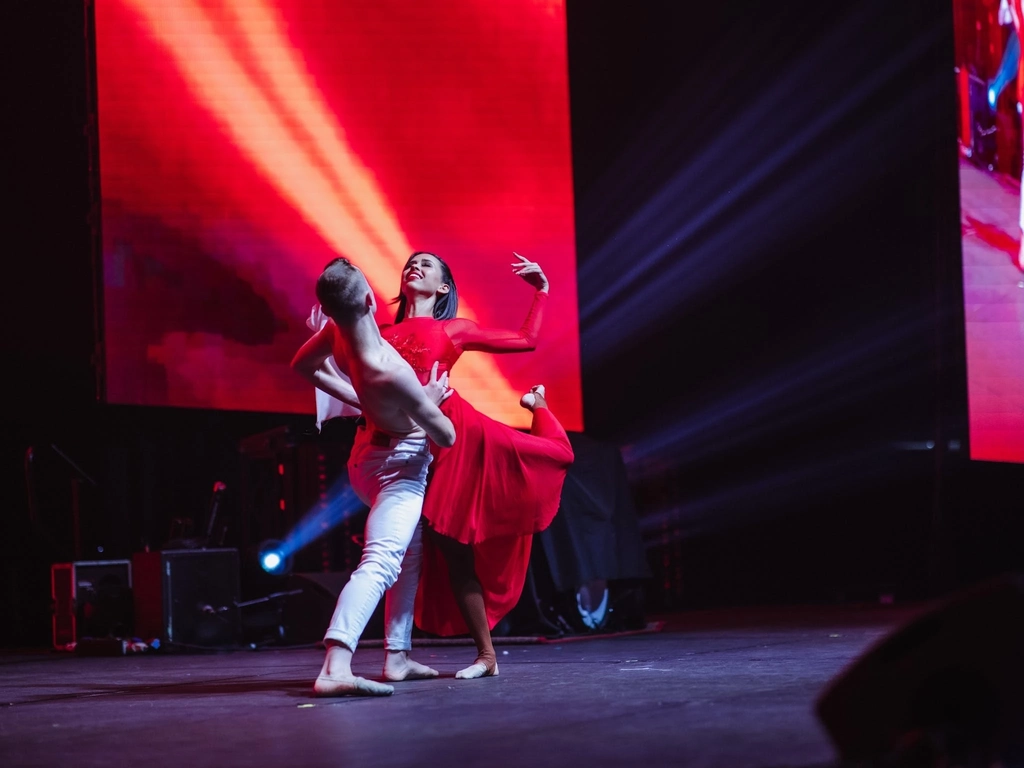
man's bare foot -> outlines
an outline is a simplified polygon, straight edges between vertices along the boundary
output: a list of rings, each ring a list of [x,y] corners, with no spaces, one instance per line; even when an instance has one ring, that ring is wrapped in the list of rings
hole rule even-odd
[[[394,690],[393,686],[380,683],[357,676],[341,677],[329,677],[321,672],[314,684],[313,690],[315,695],[321,697],[346,696],[350,695],[361,696],[387,696],[393,694]]]
[[[544,385],[536,385],[527,393],[523,395],[520,401],[521,406],[531,411],[537,408],[548,408],[545,396],[545,389]]]
[[[408,651],[386,651],[383,673],[384,679],[393,682],[398,682],[408,680],[425,679],[438,677],[438,671],[411,659]]]
[[[482,657],[478,657],[475,663],[464,669],[457,672],[455,676],[458,679],[475,679],[499,675],[498,667],[495,659],[487,659]]]

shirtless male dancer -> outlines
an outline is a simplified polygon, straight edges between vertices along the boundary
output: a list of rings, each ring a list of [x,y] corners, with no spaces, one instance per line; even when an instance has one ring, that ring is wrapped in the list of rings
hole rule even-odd
[[[331,321],[299,348],[290,366],[324,392],[361,409],[366,423],[358,429],[348,463],[350,485],[368,507],[362,557],[339,596],[331,622],[325,634],[326,658],[313,690],[317,696],[367,695],[391,695],[393,686],[353,675],[350,664],[359,639],[385,591],[395,585],[414,537],[418,534],[430,458],[429,439],[443,447],[453,446],[456,436],[452,422],[437,406],[448,396],[447,373],[437,378],[437,364],[427,385],[421,385],[413,369],[381,335],[375,319],[376,299],[362,272],[345,258],[337,258],[328,263],[316,282],[316,297]],[[417,579],[402,579],[404,595],[391,595],[385,617],[385,679],[393,680],[438,676],[437,671],[410,660],[405,645],[410,634]],[[351,383],[338,375],[326,360],[332,356]]]

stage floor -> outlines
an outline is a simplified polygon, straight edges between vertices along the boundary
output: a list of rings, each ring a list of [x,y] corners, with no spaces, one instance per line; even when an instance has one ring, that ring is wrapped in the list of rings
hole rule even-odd
[[[472,646],[419,646],[414,656],[440,669],[441,679],[400,683],[391,697],[318,699],[310,691],[324,654],[315,648],[88,657],[66,652],[9,652],[0,657],[0,762],[4,766],[238,766],[445,766],[726,766],[730,767],[833,766],[838,758],[812,707],[823,686],[870,645],[921,609],[901,606],[721,610],[665,616],[661,631],[605,638],[575,637],[553,642],[502,642],[498,647],[500,676],[476,681],[454,680],[454,672],[472,661]],[[356,651],[354,671],[374,678],[380,673],[383,650],[371,646]]]

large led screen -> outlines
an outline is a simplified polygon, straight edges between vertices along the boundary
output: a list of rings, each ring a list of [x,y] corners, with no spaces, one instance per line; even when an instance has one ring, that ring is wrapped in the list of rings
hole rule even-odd
[[[1021,43],[1024,31],[1020,0],[954,0],[955,68],[959,106],[959,176],[967,358],[970,458],[1004,462],[1024,462],[1024,259],[1022,185],[1022,146],[1021,117],[1024,89]]]
[[[565,12],[562,0],[316,0],[99,0],[94,4],[102,218],[105,399],[110,403],[290,413],[314,413],[314,391],[288,365],[308,335],[316,277],[329,259],[344,254],[365,270],[378,298],[378,322],[392,322],[402,265],[416,249],[437,253],[452,266],[460,296],[460,315],[491,327],[519,329],[531,304],[534,289],[512,273],[513,251],[540,263],[552,284],[539,344],[533,352],[496,355],[468,351],[455,367],[450,382],[477,408],[513,426],[527,426],[530,414],[518,406],[519,396],[534,384],[545,383],[551,406],[569,430],[582,430]]]

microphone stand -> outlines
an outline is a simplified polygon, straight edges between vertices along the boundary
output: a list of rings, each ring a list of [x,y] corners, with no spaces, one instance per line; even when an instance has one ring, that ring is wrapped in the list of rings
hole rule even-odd
[[[52,442],[49,447],[68,464],[78,474],[71,477],[71,500],[73,547],[73,560],[81,560],[81,515],[80,492],[81,481],[84,480],[94,487],[98,487],[98,483],[64,452]]]

